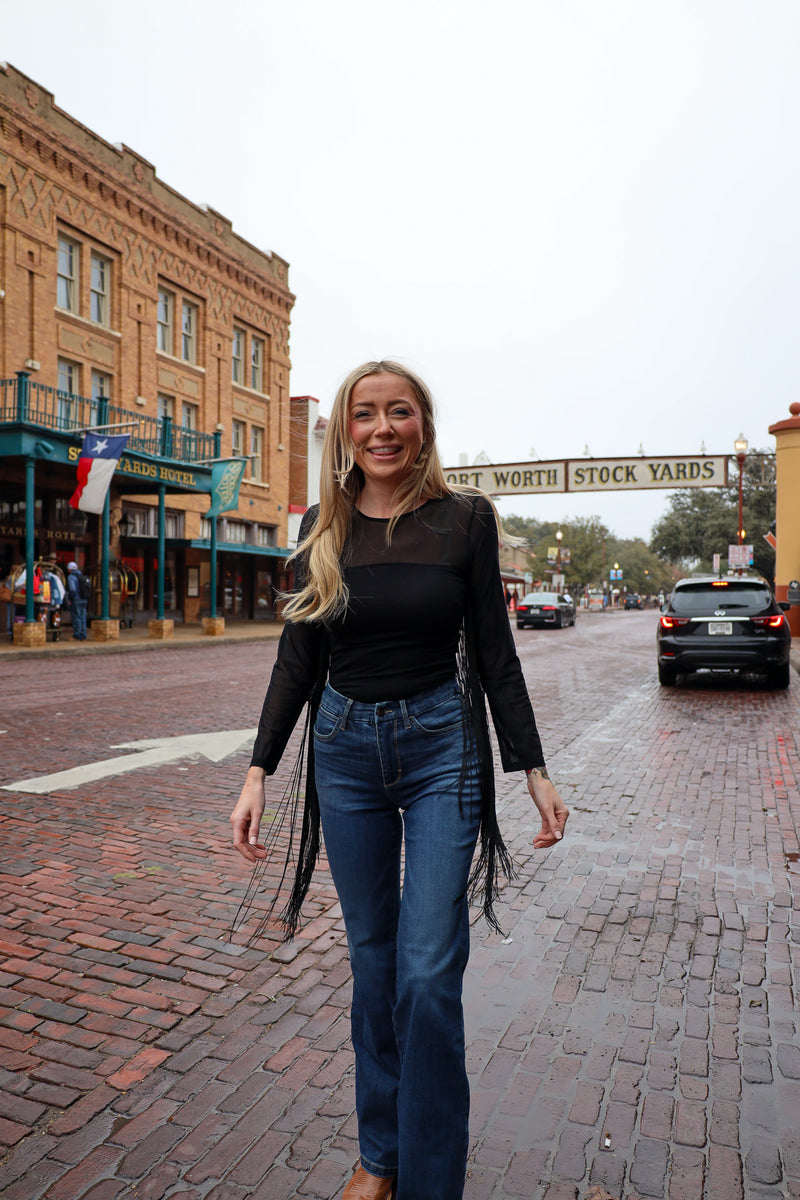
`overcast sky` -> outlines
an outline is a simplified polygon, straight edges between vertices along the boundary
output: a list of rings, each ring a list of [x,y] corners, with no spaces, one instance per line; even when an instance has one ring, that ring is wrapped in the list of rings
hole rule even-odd
[[[493,463],[537,457],[634,456],[728,451],[741,430],[755,447],[774,447],[767,430],[800,395],[797,347],[800,249],[800,3],[796,0],[501,0],[405,0],[391,5],[375,0],[196,0],[74,1],[37,0],[33,24],[29,5],[0,0],[0,56],[53,92],[58,105],[109,141],[125,143],[153,163],[160,178],[192,200],[224,212],[241,236],[288,259],[296,304],[292,320],[292,393],[319,396],[325,413],[341,377],[366,358],[398,357],[419,371],[435,391],[444,465],[485,452]],[[668,502],[666,491],[505,501],[500,509],[557,520],[597,513],[620,537],[645,536]]]

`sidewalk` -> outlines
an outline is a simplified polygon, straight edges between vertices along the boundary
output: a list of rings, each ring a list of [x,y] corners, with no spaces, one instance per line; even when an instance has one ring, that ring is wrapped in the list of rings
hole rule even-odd
[[[146,619],[130,628],[121,629],[119,642],[92,642],[90,629],[87,642],[73,640],[69,625],[64,628],[57,642],[48,641],[44,647],[17,647],[5,637],[0,642],[0,661],[26,660],[81,655],[116,654],[137,651],[180,649],[270,640],[279,638],[283,628],[282,621],[226,623],[225,633],[220,636],[203,635],[200,625],[188,625],[176,622],[172,639],[150,638]]]

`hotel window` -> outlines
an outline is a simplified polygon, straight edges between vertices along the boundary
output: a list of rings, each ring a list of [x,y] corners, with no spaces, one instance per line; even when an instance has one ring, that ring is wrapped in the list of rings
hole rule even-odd
[[[157,319],[157,350],[169,354],[174,354],[173,329],[174,299],[173,294],[166,290],[160,288],[158,294]]]
[[[234,456],[241,456],[245,453],[244,449],[245,443],[245,423],[236,419],[232,420],[231,441],[231,451]]]
[[[79,246],[71,240],[63,236],[58,236],[57,263],[57,305],[61,308],[75,313],[79,312]]]
[[[247,523],[233,520],[226,520],[225,525],[225,535],[224,540],[230,543],[242,544],[246,544],[247,540]]]
[[[165,537],[174,539],[183,538],[184,534],[184,514],[181,512],[169,511],[165,511]]]
[[[244,373],[243,368],[245,348],[245,335],[244,330],[234,327],[233,333],[232,354],[232,381],[241,385],[244,381]]]
[[[103,372],[92,370],[92,399],[110,399],[111,395],[111,377]]]
[[[110,400],[111,396],[111,377],[103,372],[92,370],[91,377],[91,421],[93,424],[97,422],[99,409],[98,401],[102,399]]]
[[[174,420],[174,397],[158,394],[157,399],[157,416],[160,422],[165,418],[169,418]]]
[[[198,405],[186,402],[182,402],[182,409],[181,424],[184,429],[191,430],[196,430],[198,426]]]
[[[132,519],[133,525],[131,537],[152,537],[156,536],[156,513],[155,509],[149,508],[147,509],[130,507],[125,510],[126,514]]]
[[[109,260],[92,251],[90,263],[90,316],[92,321],[105,326],[110,326],[110,273],[111,265]]]
[[[250,478],[259,481],[263,480],[263,462],[264,432],[263,428],[252,426],[251,431],[251,445]]]
[[[196,363],[197,306],[185,300],[182,303],[181,344],[181,357],[185,362]]]
[[[273,547],[277,545],[277,526],[258,526],[257,541],[258,546]]]
[[[263,376],[264,344],[263,339],[253,336],[251,340],[250,375],[250,387],[262,393],[263,389]]]
[[[58,396],[58,419],[60,428],[70,428],[77,419],[77,395],[79,387],[80,368],[75,364],[63,359],[59,359],[57,366]]]

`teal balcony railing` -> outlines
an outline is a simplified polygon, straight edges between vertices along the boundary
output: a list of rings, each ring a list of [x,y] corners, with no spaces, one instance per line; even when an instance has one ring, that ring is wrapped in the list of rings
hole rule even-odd
[[[68,435],[98,424],[127,426],[121,431],[129,434],[128,451],[190,463],[197,463],[220,456],[219,435],[206,433],[176,425],[170,417],[156,418],[122,408],[105,398],[91,399],[19,377],[0,381],[0,424],[23,424],[45,430],[57,431]]]

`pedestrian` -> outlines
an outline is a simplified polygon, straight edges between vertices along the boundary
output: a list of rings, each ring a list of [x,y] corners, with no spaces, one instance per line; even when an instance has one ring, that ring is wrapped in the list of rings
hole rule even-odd
[[[82,584],[83,577],[75,561],[70,561],[68,565],[67,588],[67,598],[71,614],[73,631],[72,635],[75,640],[86,640],[87,634],[87,599],[84,598]]]
[[[483,692],[489,699],[504,771],[526,771],[528,789],[542,820],[532,845],[545,849],[560,840],[569,813],[547,773],[535,719],[510,630],[498,561],[498,532],[493,505],[483,493],[448,486],[438,460],[431,395],[423,382],[397,362],[370,362],[351,372],[337,393],[323,448],[320,504],[305,513],[296,552],[297,586],[284,611],[286,622],[262,712],[251,765],[232,817],[234,846],[260,872],[268,853],[258,834],[265,803],[265,776],[273,773],[305,702],[309,701],[308,775],[294,889],[282,916],[290,937],[295,929],[318,849],[320,820],[330,869],[343,912],[353,976],[351,1030],[355,1056],[360,1162],[341,1200],[461,1200],[465,1181],[469,1106],[461,984],[469,953],[468,901],[478,888],[489,924],[499,929],[494,906],[498,873],[512,868],[496,819],[492,757]]]

